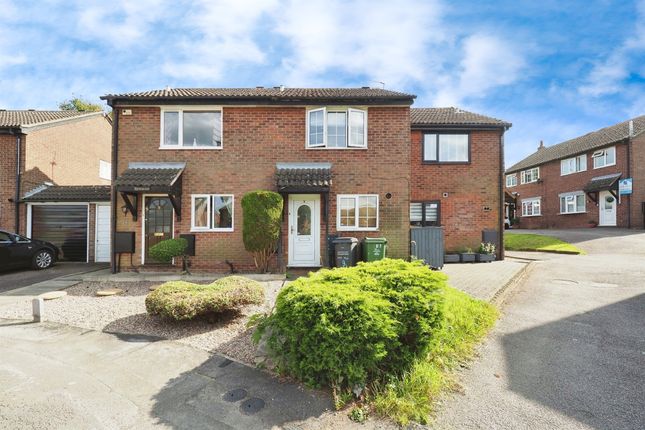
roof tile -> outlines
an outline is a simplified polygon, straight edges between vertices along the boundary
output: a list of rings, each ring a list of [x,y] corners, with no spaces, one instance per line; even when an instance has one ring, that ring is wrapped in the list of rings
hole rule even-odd
[[[410,112],[412,126],[434,126],[457,125],[480,126],[509,127],[513,124],[498,119],[471,112],[466,111],[453,107],[446,108],[412,108]]]
[[[89,186],[52,186],[44,187],[39,191],[32,194],[28,193],[28,196],[24,197],[22,201],[45,202],[81,202],[104,201],[110,201],[110,191],[111,187],[109,185],[101,186],[91,185]]]
[[[0,127],[15,127],[39,125],[40,124],[72,118],[92,115],[96,115],[96,112],[61,111],[24,110],[0,110]]]

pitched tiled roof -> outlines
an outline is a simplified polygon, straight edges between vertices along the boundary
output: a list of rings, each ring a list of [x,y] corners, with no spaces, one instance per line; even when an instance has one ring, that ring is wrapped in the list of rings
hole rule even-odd
[[[169,168],[128,168],[115,180],[114,184],[117,190],[124,188],[168,187],[172,186],[183,171],[181,167]]]
[[[507,169],[507,173],[513,172],[542,164],[551,161],[561,159],[603,147],[620,141],[629,137],[629,125],[630,119],[618,124],[604,128],[558,144],[540,149],[514,165]],[[634,124],[633,129],[635,135],[645,132],[645,115],[643,115],[632,119]]]
[[[63,120],[71,118],[94,115],[100,114],[96,112],[60,111],[23,110],[0,110],[0,127],[12,127],[31,126]]]
[[[401,101],[412,102],[416,96],[400,92],[366,87],[358,88],[286,88],[276,87],[270,88],[258,87],[256,88],[176,88],[117,94],[108,94],[101,98],[110,102],[115,99],[126,100],[148,100],[153,101],[157,100],[188,99],[246,100],[289,101],[344,100],[353,101],[373,102],[384,101]]]
[[[276,174],[277,185],[279,190],[300,190],[298,191],[328,189],[332,183],[332,176],[330,168],[278,168]]]
[[[29,202],[82,202],[105,201],[110,201],[110,191],[111,187],[109,185],[103,186],[92,186],[43,186],[38,192],[38,188],[29,193],[21,200]]]
[[[592,178],[583,189],[586,192],[594,192],[607,190],[612,189],[618,189],[617,183],[620,177],[621,177],[621,173],[616,173]]]
[[[452,125],[509,127],[513,124],[498,119],[471,112],[466,111],[453,107],[446,108],[412,108],[410,112],[412,126],[439,126]]]

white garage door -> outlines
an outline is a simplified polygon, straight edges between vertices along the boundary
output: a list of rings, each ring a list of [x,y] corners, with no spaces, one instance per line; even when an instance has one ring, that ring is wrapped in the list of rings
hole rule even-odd
[[[95,256],[95,262],[110,262],[110,225],[111,207],[108,205],[96,205],[96,233]]]

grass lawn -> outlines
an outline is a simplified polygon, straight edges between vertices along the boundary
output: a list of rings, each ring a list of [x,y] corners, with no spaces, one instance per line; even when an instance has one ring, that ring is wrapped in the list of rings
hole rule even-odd
[[[405,427],[411,420],[423,424],[427,423],[435,402],[443,390],[453,386],[452,371],[461,363],[472,357],[475,347],[494,325],[498,315],[496,308],[489,303],[479,300],[451,287],[445,286],[444,291],[445,300],[444,315],[445,319],[441,328],[435,335],[428,355],[425,360],[418,360],[404,376],[389,382],[386,386],[375,387],[373,405],[378,413],[387,416]]]
[[[504,234],[504,245],[506,250],[517,251],[535,251],[559,253],[570,254],[586,254],[581,249],[569,243],[553,237],[549,236],[534,234]]]

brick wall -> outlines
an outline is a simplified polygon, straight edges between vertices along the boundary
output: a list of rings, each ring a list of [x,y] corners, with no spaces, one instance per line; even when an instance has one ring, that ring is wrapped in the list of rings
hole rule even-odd
[[[499,216],[501,205],[499,187],[500,161],[500,131],[471,131],[471,162],[467,164],[422,164],[422,148],[423,132],[416,130],[412,131],[411,153],[411,201],[440,200],[440,223],[444,227],[446,251],[456,251],[466,247],[477,249],[482,240],[482,229],[499,230]],[[442,196],[447,193],[447,197]]]
[[[253,270],[253,259],[243,248],[241,197],[248,191],[259,189],[275,190],[275,165],[279,162],[332,162],[333,183],[329,197],[329,234],[336,234],[336,194],[379,194],[380,231],[372,232],[341,232],[345,237],[384,236],[389,240],[389,256],[405,258],[409,256],[409,164],[410,160],[409,107],[368,107],[368,149],[305,149],[305,107],[225,107],[223,111],[223,150],[159,150],[160,138],[160,109],[156,107],[132,107],[132,115],[119,117],[119,149],[118,174],[126,169],[129,162],[174,162],[185,161],[187,165],[183,177],[182,219],[174,224],[175,236],[190,232],[191,212],[191,194],[202,193],[234,194],[234,232],[196,232],[196,255],[193,259],[193,268],[211,270],[228,270],[225,260],[231,261],[239,270]],[[118,209],[117,214],[117,231],[136,231],[136,253],[133,258],[135,266],[141,264],[142,219],[135,223]],[[321,257],[326,257],[324,211],[321,207]],[[288,251],[287,220],[285,215],[282,244],[286,264]],[[129,266],[130,257],[121,257],[121,268]],[[123,207],[123,200],[117,196],[117,208]],[[138,207],[141,214],[142,198]],[[384,196],[391,192],[390,200]]]
[[[569,192],[582,191],[584,187],[592,178],[617,173],[622,173],[623,177],[627,177],[627,144],[616,144],[616,165],[594,169],[592,155],[594,151],[590,151],[586,154],[587,160],[587,171],[561,176],[561,164],[560,160],[551,161],[540,166],[540,179],[538,183],[520,185],[520,172],[516,172],[518,185],[514,187],[506,188],[508,192],[517,192],[517,215],[520,220],[520,228],[538,229],[549,228],[581,228],[588,227],[590,220],[599,221],[598,205],[586,195],[586,212],[579,214],[560,214],[560,194]],[[521,200],[532,197],[541,197],[541,216],[521,217]],[[617,207],[617,227],[628,227],[628,216],[629,196],[621,196],[620,202]]]
[[[645,228],[645,215],[642,210],[642,203],[645,202],[645,132],[632,139],[630,161],[633,180],[633,194],[631,198],[632,202],[631,207],[631,224],[632,228]]]
[[[59,185],[109,185],[110,181],[99,178],[99,160],[110,162],[111,158],[111,127],[109,123],[104,117],[97,115],[86,119],[63,123],[58,126],[45,128],[32,132],[28,135],[27,143],[25,173],[22,190],[27,191],[47,180]]]
[[[0,154],[3,154],[0,158],[0,228],[10,231],[15,231],[15,207],[14,203],[9,201],[15,199],[16,183],[16,135],[0,134]],[[25,144],[24,142],[25,136],[21,134],[22,144],[21,157],[24,167],[24,152]]]

